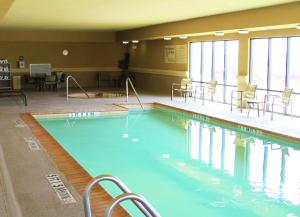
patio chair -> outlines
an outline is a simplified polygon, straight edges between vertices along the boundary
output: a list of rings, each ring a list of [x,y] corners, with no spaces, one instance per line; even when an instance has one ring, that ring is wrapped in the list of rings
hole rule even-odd
[[[279,95],[270,94],[266,94],[264,100],[264,108],[263,113],[265,114],[266,107],[271,106],[271,120],[273,120],[274,106],[276,106],[278,105],[283,107],[283,114],[286,115],[287,111],[287,107],[290,106],[291,110],[291,116],[293,116],[292,109],[292,104],[291,97],[293,89],[287,88],[285,88],[281,96]]]
[[[207,95],[210,97],[208,98],[210,101],[214,101],[214,95],[216,95],[217,80],[211,80],[208,85],[209,86],[195,86],[194,100],[196,101],[196,97],[197,98],[202,100],[202,105],[204,104],[205,96]],[[216,101],[218,101],[217,99]]]
[[[184,97],[186,103],[187,96],[192,97],[193,95],[193,91],[192,80],[187,78],[183,78],[180,84],[176,83],[172,83],[171,92],[171,100],[173,100],[174,94],[174,92],[179,92],[181,97]]]
[[[50,90],[50,89],[55,90],[57,90],[57,76],[55,75],[48,75],[50,76],[46,76],[45,79],[44,83],[45,87],[46,88]]]
[[[251,84],[247,85],[246,90],[233,90],[231,94],[231,112],[232,110],[233,104],[233,100],[236,100],[238,106],[239,105],[240,107],[241,114],[242,112],[243,107],[246,107],[248,101],[256,98],[256,93],[257,85],[249,85]]]
[[[209,99],[212,101],[214,101],[214,95],[216,95],[216,93],[217,81],[215,80],[211,80],[209,83],[209,85],[203,89],[204,93],[204,95],[209,95]],[[216,101],[218,101],[217,99]]]

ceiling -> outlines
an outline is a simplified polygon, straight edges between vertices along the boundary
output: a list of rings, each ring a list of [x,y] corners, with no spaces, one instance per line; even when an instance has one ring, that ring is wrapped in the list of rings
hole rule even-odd
[[[293,2],[295,0],[200,0],[108,0],[18,0],[14,0],[6,14],[0,22],[0,29],[17,30],[46,30],[107,31],[117,31],[176,21],[237,11]]]

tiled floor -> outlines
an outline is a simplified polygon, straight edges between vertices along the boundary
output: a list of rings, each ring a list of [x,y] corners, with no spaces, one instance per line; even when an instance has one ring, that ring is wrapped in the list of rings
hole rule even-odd
[[[69,184],[64,175],[59,170],[55,164],[49,157],[47,152],[41,147],[41,151],[32,151],[24,141],[24,137],[32,137],[33,135],[29,128],[24,126],[20,118],[19,114],[24,112],[47,113],[55,113],[85,111],[105,111],[113,109],[121,109],[113,103],[125,103],[125,98],[104,98],[82,99],[71,99],[67,102],[63,92],[27,92],[28,96],[28,106],[24,107],[20,98],[0,98],[0,144],[2,148],[6,164],[5,168],[1,164],[0,187],[0,192],[1,202],[10,203],[13,196],[17,198],[17,205],[22,215],[28,217],[41,216],[45,217],[62,216],[70,217],[83,216],[83,212],[82,199],[75,189]],[[275,115],[274,121],[270,121],[270,113],[263,117],[258,117],[254,111],[247,118],[247,110],[242,113],[236,108],[232,113],[228,105],[206,102],[203,106],[201,103],[195,104],[191,102],[185,103],[177,99],[171,102],[169,96],[145,94],[141,94],[141,101],[145,103],[157,102],[168,105],[235,122],[288,135],[294,137],[300,138],[300,134],[299,119]],[[53,190],[49,186],[45,177],[50,173],[58,173],[77,201],[75,204],[62,204],[57,198]],[[11,213],[9,206],[0,206],[0,216],[8,216],[1,213]],[[10,188],[3,178],[4,170],[8,170],[10,177]],[[132,96],[128,99],[130,103],[137,103],[136,97]],[[19,216],[15,214],[11,216]]]

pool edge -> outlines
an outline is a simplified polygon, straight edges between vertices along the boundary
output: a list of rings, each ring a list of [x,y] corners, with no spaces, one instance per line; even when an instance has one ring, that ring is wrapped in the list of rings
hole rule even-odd
[[[25,122],[30,129],[34,136],[38,139],[40,143],[44,148],[49,156],[54,162],[59,170],[64,174],[68,181],[81,196],[84,194],[85,189],[87,185],[92,179],[92,178],[84,168],[59,144],[35,118],[32,113],[21,113],[20,115],[21,119]],[[103,215],[106,210],[108,203],[111,202],[112,198],[99,184],[93,188],[93,192],[91,194],[91,203],[92,209],[94,214],[99,217]],[[127,217],[131,216],[122,208],[118,206],[115,211],[113,216]]]
[[[209,121],[212,121],[223,122],[232,126],[232,127],[239,128],[249,128],[254,129],[259,131],[264,134],[262,135],[275,137],[276,139],[285,140],[292,143],[299,143],[300,145],[300,137],[297,137],[274,131],[258,127],[251,125],[249,125],[235,121],[210,115],[196,111],[191,111],[184,108],[181,108],[171,105],[158,102],[153,102],[155,103],[151,103],[155,106],[158,106],[165,107],[190,114],[196,114],[204,116],[209,118]]]

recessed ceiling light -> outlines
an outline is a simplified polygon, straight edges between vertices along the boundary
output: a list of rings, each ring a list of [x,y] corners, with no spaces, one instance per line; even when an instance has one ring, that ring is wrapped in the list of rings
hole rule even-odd
[[[241,34],[248,34],[250,32],[248,30],[242,29],[243,30],[239,30],[238,33]]]
[[[185,35],[183,35],[178,37],[181,39],[185,39],[189,38]]]
[[[132,43],[138,43],[140,41],[136,40],[132,40]]]
[[[224,36],[224,32],[215,32],[215,35],[218,36]]]
[[[164,37],[164,40],[171,40],[171,37]]]
[[[300,25],[298,25],[297,24],[296,29],[300,29]]]
[[[129,41],[124,41],[121,43],[125,44],[129,44]]]

